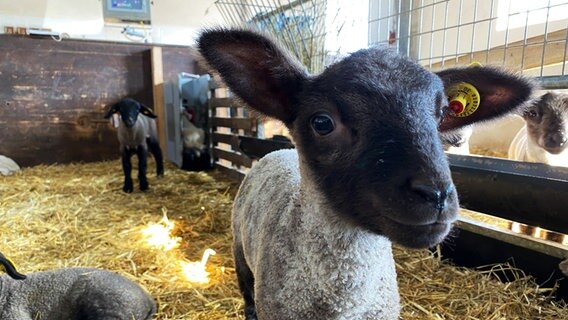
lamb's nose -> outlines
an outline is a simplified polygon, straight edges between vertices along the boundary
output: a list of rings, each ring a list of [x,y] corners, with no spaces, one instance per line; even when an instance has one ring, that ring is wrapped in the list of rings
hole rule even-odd
[[[450,184],[444,188],[439,188],[435,186],[420,180],[413,180],[410,186],[413,192],[417,194],[425,200],[432,203],[436,209],[441,210],[445,209],[447,202],[448,195],[452,192],[453,188],[453,184]]]
[[[562,132],[556,132],[545,137],[545,145],[547,148],[551,148],[562,147],[567,142],[567,138],[565,134]]]

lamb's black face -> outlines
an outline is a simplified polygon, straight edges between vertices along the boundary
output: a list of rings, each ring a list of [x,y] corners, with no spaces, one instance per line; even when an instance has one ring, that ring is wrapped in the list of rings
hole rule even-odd
[[[529,99],[534,86],[525,79],[488,67],[448,69],[434,74],[387,48],[374,48],[357,52],[331,67],[315,78],[309,76],[302,65],[277,43],[261,34],[247,30],[214,29],[203,32],[198,41],[199,50],[205,59],[222,77],[231,90],[250,106],[260,112],[283,121],[291,129],[304,169],[302,179],[315,179],[329,202],[330,209],[363,227],[386,236],[403,245],[414,247],[426,247],[440,242],[448,232],[457,215],[458,201],[440,139],[439,131],[448,132],[507,113]],[[443,89],[465,81],[478,89],[481,100],[476,112],[466,117],[443,116],[448,104]]]
[[[394,241],[406,246],[415,247],[430,246],[440,242],[447,234],[456,218],[458,210],[458,200],[437,128],[447,104],[442,82],[437,76],[406,60],[401,61],[390,59],[389,66],[379,66],[383,68],[397,68],[401,74],[413,74],[413,79],[395,78],[385,79],[378,76],[385,73],[371,72],[372,65],[361,63],[359,72],[369,76],[364,77],[342,70],[343,64],[335,65],[311,83],[306,89],[311,96],[298,99],[302,104],[292,132],[301,154],[318,181],[331,206],[356,223],[377,233],[384,234]],[[369,59],[358,55],[373,54],[368,52],[352,56],[352,59]],[[383,55],[374,59],[377,64],[383,63]]]
[[[567,141],[568,137],[568,94],[560,94],[551,92],[546,94],[536,103],[524,112],[523,117],[527,124],[527,128],[529,136],[536,144],[551,154],[558,154],[564,152],[568,145]]]
[[[127,100],[123,100],[117,104],[119,114],[124,125],[128,128],[132,128],[136,122],[140,113],[140,106],[138,102],[134,101]]]

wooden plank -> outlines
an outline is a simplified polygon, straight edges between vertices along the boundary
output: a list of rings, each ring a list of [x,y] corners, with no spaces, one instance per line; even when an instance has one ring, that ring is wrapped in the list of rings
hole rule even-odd
[[[165,153],[167,149],[167,143],[166,128],[164,98],[163,84],[164,82],[163,72],[162,47],[153,47],[151,50],[151,63],[152,77],[153,99],[153,110],[159,116],[156,120],[157,127],[160,147]]]
[[[219,133],[215,132],[214,134],[213,132],[212,139],[213,143],[223,143],[228,144],[236,148],[237,148],[239,143],[238,136],[233,134],[227,134]]]
[[[239,129],[250,130],[254,124],[253,119],[247,118],[231,118],[211,117],[211,125],[214,127],[224,127],[234,129]]]
[[[227,98],[211,98],[211,107],[214,108],[245,108],[245,106],[237,99],[229,97],[225,97]]]
[[[263,157],[267,154],[274,151],[282,149],[289,149],[294,148],[293,144],[287,141],[280,141],[276,140],[262,139],[251,137],[240,136],[238,146],[240,150],[249,157],[253,159],[258,159]]]
[[[562,29],[554,32],[548,33],[546,39],[547,43],[544,43],[545,39],[544,35],[537,36],[529,38],[525,41],[517,41],[504,46],[495,47],[488,50],[482,50],[472,53],[463,54],[457,58],[446,58],[443,62],[439,62],[432,65],[433,70],[460,65],[467,65],[474,61],[491,64],[502,64],[506,66],[519,69],[522,65],[524,70],[534,68],[541,67],[543,55],[543,47],[546,46],[544,53],[544,65],[549,65],[563,62],[567,59],[565,50],[566,42],[567,29]]]
[[[218,148],[213,148],[215,157],[222,159],[224,159],[230,161],[235,164],[243,166],[250,168],[252,165],[252,160],[245,155],[230,151],[225,150]]]

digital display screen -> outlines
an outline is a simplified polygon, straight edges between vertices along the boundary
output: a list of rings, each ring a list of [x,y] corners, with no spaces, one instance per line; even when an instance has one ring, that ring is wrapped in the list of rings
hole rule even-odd
[[[142,0],[112,0],[111,3],[111,8],[115,9],[124,10],[128,10],[139,11],[143,10],[144,6],[144,1]]]
[[[144,21],[149,23],[151,19],[150,10],[150,0],[103,0],[103,11],[105,19],[116,19],[124,21]]]

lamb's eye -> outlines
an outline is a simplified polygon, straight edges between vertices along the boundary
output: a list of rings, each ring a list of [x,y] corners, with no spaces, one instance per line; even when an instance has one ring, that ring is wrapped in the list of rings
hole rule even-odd
[[[330,133],[335,129],[335,125],[333,120],[329,115],[325,114],[317,114],[313,116],[311,120],[311,124],[314,130],[320,135],[326,135]]]
[[[526,112],[525,113],[528,117],[533,118],[538,116],[538,112],[534,110],[529,110]]]

